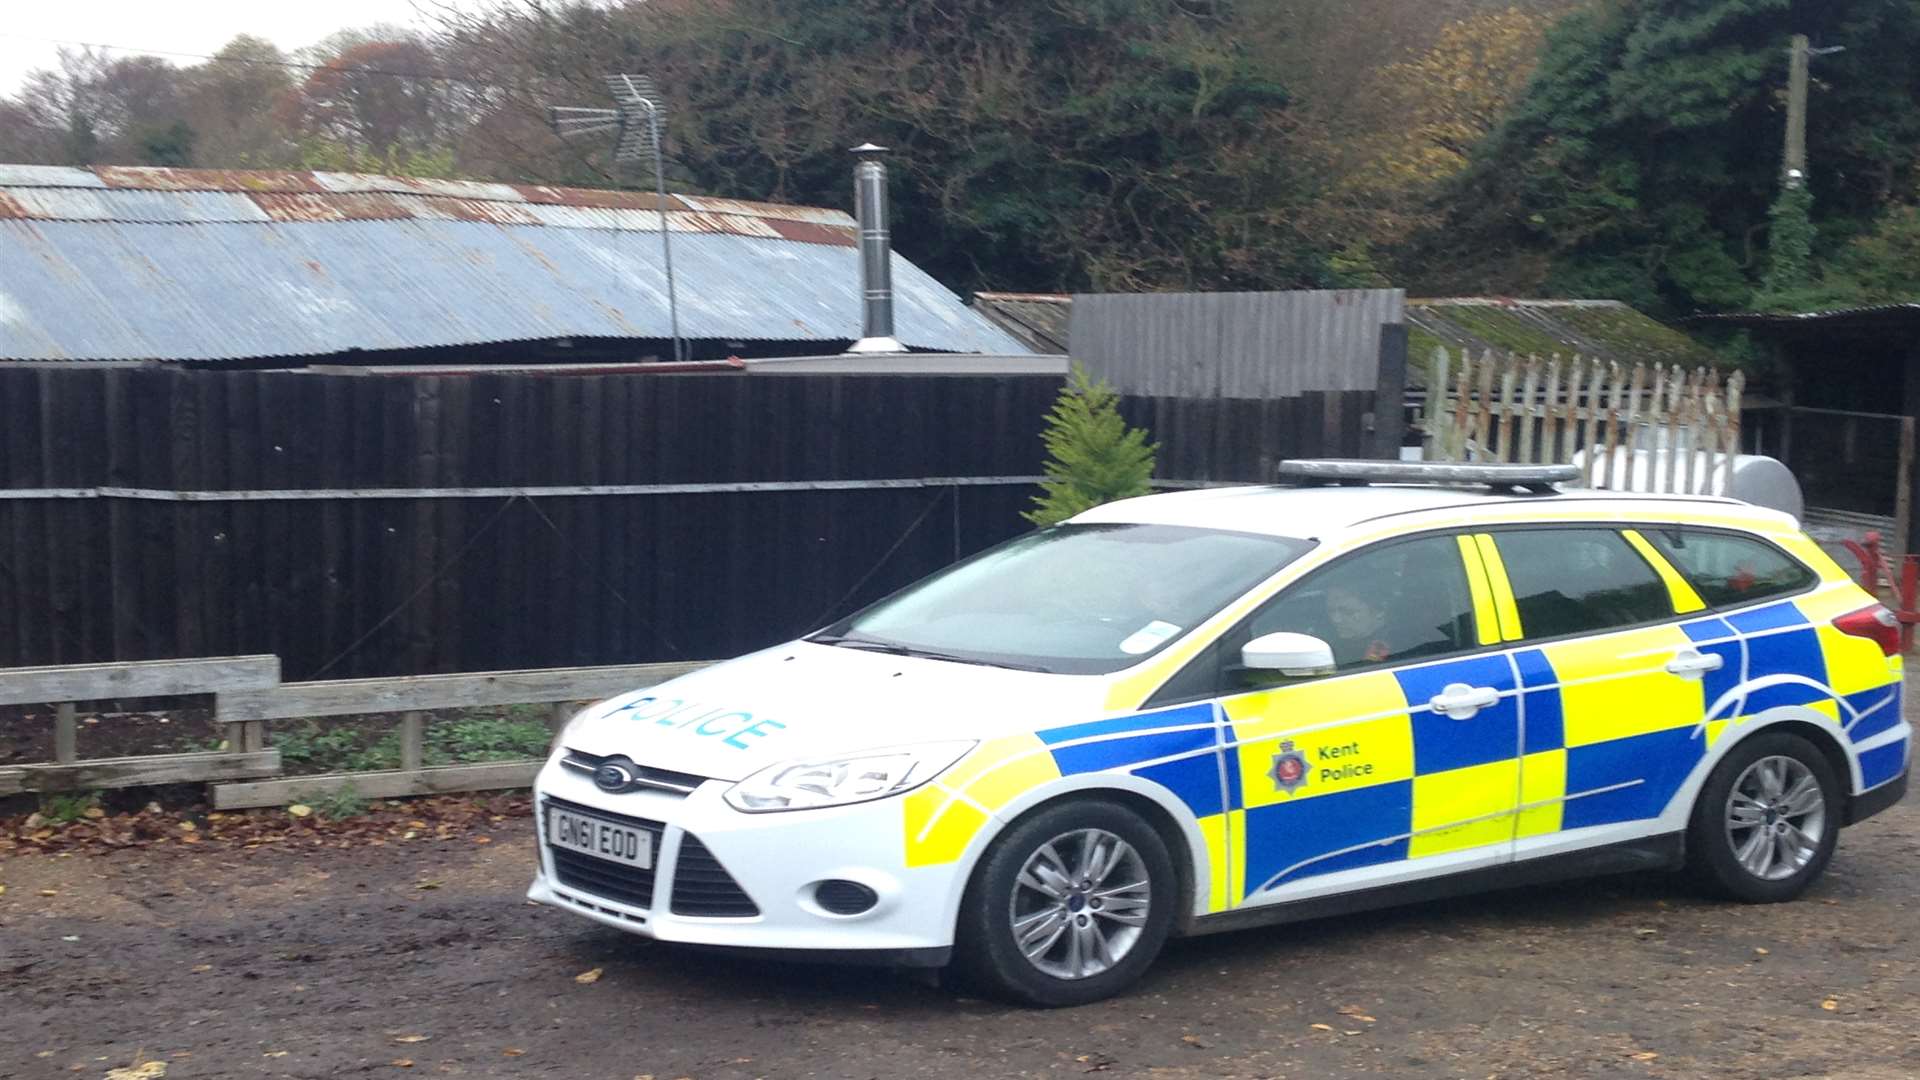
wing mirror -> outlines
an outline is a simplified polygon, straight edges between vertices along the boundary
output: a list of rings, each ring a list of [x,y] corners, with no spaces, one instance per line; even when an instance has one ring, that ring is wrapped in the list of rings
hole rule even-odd
[[[1249,671],[1275,672],[1290,677],[1303,677],[1333,673],[1335,665],[1331,647],[1326,641],[1311,635],[1290,632],[1274,632],[1255,638],[1241,649],[1242,666]]]

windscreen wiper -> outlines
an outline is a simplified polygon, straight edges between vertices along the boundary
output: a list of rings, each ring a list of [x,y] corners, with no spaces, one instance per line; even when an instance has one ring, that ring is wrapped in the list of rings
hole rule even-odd
[[[893,655],[1040,673],[1053,673],[1045,667],[959,655],[914,647],[882,640],[844,635],[824,634],[810,637],[805,640],[815,643],[859,649]]]

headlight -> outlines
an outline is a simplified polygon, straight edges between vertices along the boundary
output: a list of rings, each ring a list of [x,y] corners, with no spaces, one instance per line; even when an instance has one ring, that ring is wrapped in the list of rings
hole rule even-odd
[[[826,760],[779,763],[742,780],[725,794],[726,802],[744,812],[770,812],[851,804],[900,794],[924,784],[951,766],[976,745],[973,741],[954,741],[878,750]]]

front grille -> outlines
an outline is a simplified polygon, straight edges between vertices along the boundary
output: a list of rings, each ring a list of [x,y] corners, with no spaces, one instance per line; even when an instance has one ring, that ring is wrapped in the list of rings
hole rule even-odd
[[[638,764],[623,755],[596,755],[569,748],[561,759],[560,764],[565,769],[591,777],[600,766],[617,758],[630,769],[634,779],[620,792],[644,789],[661,792],[684,798],[697,789],[707,779],[696,775]]]
[[[698,838],[689,833],[682,838],[675,874],[670,909],[677,915],[717,917],[751,917],[760,914],[758,907]]]
[[[553,863],[555,875],[560,884],[633,907],[647,910],[652,908],[656,870],[640,868],[549,845],[548,851]],[[550,835],[550,826],[546,819],[546,811],[555,807],[645,830],[651,834],[656,868],[661,848],[663,825],[659,822],[615,814],[555,798],[547,798],[543,806],[542,837]]]

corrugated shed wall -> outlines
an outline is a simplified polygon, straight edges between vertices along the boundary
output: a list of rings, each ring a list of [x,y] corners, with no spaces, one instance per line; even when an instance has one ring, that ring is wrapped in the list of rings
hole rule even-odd
[[[1207,293],[1074,296],[1070,337],[1075,360],[1125,394],[1193,398],[1284,398],[1315,391],[1371,391],[1377,387],[1380,327],[1404,320],[1405,294],[1400,290],[1340,290],[1256,293]]]

